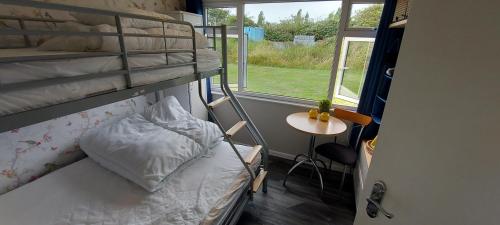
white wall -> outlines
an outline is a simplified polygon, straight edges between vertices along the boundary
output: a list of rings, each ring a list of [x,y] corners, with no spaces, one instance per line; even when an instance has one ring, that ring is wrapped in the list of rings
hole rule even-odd
[[[188,84],[185,85],[177,86],[166,89],[161,92],[163,92],[163,96],[175,96],[178,100],[181,105],[187,110],[190,111],[191,107],[191,104],[189,96]]]
[[[237,97],[268,143],[272,155],[281,157],[291,159],[296,155],[302,153],[307,153],[310,136],[300,132],[289,126],[286,122],[286,117],[290,114],[297,112],[303,112],[308,110],[308,106],[268,100],[259,99],[248,97]],[[229,103],[215,108],[215,113],[227,130],[239,120]],[[238,141],[247,144],[253,144],[247,132],[245,131],[237,134],[234,138]],[[333,137],[320,137],[316,139],[316,144],[333,141]],[[345,133],[339,136],[338,141],[342,143],[346,143],[348,130]],[[214,93],[214,99],[221,97],[220,95]],[[339,169],[337,164],[334,169]]]
[[[198,118],[205,120],[209,119],[208,118],[208,113],[205,107],[202,103],[199,96],[198,86],[198,82],[192,82],[189,87],[191,103],[191,114]],[[207,100],[206,81],[205,79],[201,81],[202,87],[202,91],[203,97],[206,101]]]
[[[199,97],[198,90],[198,82],[192,82],[192,83],[184,85],[174,87],[164,90],[160,92],[160,96],[169,96],[167,95],[175,96],[179,100],[180,104],[194,116],[201,119],[206,120],[208,119],[208,114]],[[202,82],[202,90],[204,99],[206,100],[206,87],[204,79]]]

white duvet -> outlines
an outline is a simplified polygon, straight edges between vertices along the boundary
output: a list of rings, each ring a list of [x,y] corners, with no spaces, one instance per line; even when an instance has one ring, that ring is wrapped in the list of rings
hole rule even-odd
[[[242,186],[248,181],[249,177],[242,164],[226,142],[222,142],[214,148],[214,155],[209,158],[202,158],[195,161],[189,166],[175,172],[158,192],[150,193],[133,183],[101,167],[89,158],[84,159],[52,173],[24,186],[0,196],[0,223],[7,225],[20,224],[24,225],[75,224],[132,224],[136,225],[149,224],[171,224],[175,225],[202,224],[211,224],[219,219],[228,205],[243,191]],[[250,147],[238,146],[243,156],[247,155],[251,151]]]

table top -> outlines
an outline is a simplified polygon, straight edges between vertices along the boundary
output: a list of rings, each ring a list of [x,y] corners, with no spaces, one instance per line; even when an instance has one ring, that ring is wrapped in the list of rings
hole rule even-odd
[[[341,120],[331,116],[328,122],[324,122],[317,119],[313,119],[309,118],[309,114],[306,112],[300,112],[298,113],[294,113],[289,115],[286,119],[287,123],[294,128],[300,131],[314,135],[336,135],[344,132],[347,128],[346,124]]]

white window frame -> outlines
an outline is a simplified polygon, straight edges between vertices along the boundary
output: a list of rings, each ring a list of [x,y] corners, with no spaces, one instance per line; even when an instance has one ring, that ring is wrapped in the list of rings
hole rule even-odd
[[[344,100],[358,104],[360,100],[340,95],[341,84],[342,80],[341,81],[341,76],[336,76],[336,80],[335,80],[333,96],[338,98]],[[375,39],[371,37],[344,37],[342,42],[342,46],[346,46],[350,41],[372,41]],[[347,48],[342,48],[339,63],[339,67],[337,70],[337,75],[340,74],[344,75],[343,73],[344,68],[340,67],[340,62],[345,62],[347,58],[348,48],[346,47]]]
[[[281,96],[264,93],[253,92],[245,91],[246,77],[245,71],[246,62],[243,62],[244,55],[244,14],[245,4],[260,3],[284,3],[284,1],[274,0],[242,0],[238,1],[216,0],[205,0],[204,3],[205,13],[207,8],[237,8],[238,44],[238,91],[234,94],[243,96],[266,99],[282,102],[288,102],[296,104],[309,105],[316,105],[317,101],[306,99],[302,99],[286,96]],[[334,1],[342,1],[341,12],[335,48],[333,54],[334,54],[328,91],[328,99],[333,100],[337,82],[337,76],[344,37],[359,38],[375,38],[376,34],[376,29],[370,28],[348,28],[352,4],[371,4],[384,3],[384,0],[331,0]],[[291,0],[287,2],[307,2],[307,0]],[[211,91],[220,92],[220,90],[217,90],[218,85],[213,85],[214,89]],[[346,106],[340,104],[340,107],[346,107]],[[357,107],[348,107],[354,109]]]

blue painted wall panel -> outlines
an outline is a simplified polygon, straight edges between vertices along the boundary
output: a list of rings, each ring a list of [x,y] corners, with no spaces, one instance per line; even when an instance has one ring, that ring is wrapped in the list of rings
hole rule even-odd
[[[260,41],[264,40],[264,29],[259,27],[244,27],[244,33],[248,35],[248,39],[252,41],[260,42]]]

